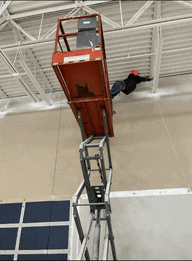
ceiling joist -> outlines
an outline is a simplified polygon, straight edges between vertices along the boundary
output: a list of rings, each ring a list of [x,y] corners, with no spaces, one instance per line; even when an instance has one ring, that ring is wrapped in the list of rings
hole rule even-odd
[[[109,1],[103,1],[97,0],[99,1],[89,1],[77,3],[71,4],[67,4],[67,5],[62,2],[61,5],[53,7],[37,9],[37,10],[23,12],[16,14],[10,15],[9,17],[7,16],[0,19],[0,25],[3,21],[7,20],[12,19],[12,20],[26,17],[35,16],[44,13],[51,13],[59,11],[70,10],[78,7],[85,6],[90,6],[98,4],[106,3]]]
[[[174,1],[176,0],[172,1],[175,2],[175,3],[183,5],[183,6],[188,8],[192,8],[192,3],[188,3],[188,1]]]
[[[12,1],[12,0],[8,1],[6,1],[5,4],[1,6],[0,11],[0,17],[3,13],[7,8]]]
[[[117,28],[121,27],[119,24],[113,21],[105,16],[101,14],[102,21],[112,26],[113,27],[117,27]],[[82,7],[83,9],[84,10],[88,13],[91,14],[97,13],[98,15],[98,12],[87,6]]]
[[[45,74],[42,69],[35,56],[30,48],[25,50],[27,51],[26,52],[29,57],[32,63],[33,62],[35,64],[36,68],[39,72],[43,79],[47,87],[48,87],[50,92],[53,90],[53,89]],[[16,30],[16,33],[20,41],[25,41],[24,37],[23,36],[20,31]]]
[[[20,59],[19,62],[28,76],[35,87],[36,87],[44,101],[49,105],[51,105],[51,104],[43,90],[34,76],[31,72],[27,65],[23,59]]]
[[[151,3],[152,5],[154,1],[150,0],[148,1],[147,1],[135,15],[127,22],[126,26],[132,25],[148,8],[150,5],[151,7]]]
[[[55,34],[55,32],[57,28],[57,24],[53,24],[55,25],[47,31],[40,39],[46,39],[50,37],[54,32]],[[80,7],[76,8],[70,11],[64,18],[72,17],[78,13],[80,9]]]
[[[20,31],[28,38],[33,41],[37,40],[36,39],[25,31],[19,24],[14,21],[15,20],[10,19],[10,23],[16,28]]]
[[[108,28],[104,33],[105,35],[126,32],[124,33],[131,31],[149,29],[155,27],[164,26],[162,27],[167,27],[171,25],[177,25],[179,24],[192,22],[192,14],[187,14],[189,15],[183,15],[171,17],[166,18],[156,19],[149,21],[133,24],[129,26],[125,26],[122,28]],[[1,49],[5,51],[8,50],[14,50],[20,48],[28,48],[40,45],[48,44],[55,41],[55,37],[47,39],[42,39],[31,41],[27,41],[20,43],[16,43],[3,45],[2,44]]]
[[[125,1],[121,0],[115,1],[87,1],[78,0],[65,2],[41,1],[40,5],[35,1],[30,1],[29,5],[25,4],[21,5],[19,1],[14,1],[5,8],[6,1],[1,1],[0,10],[5,9],[2,13],[0,20],[0,49],[10,60],[0,63],[0,85],[5,92],[10,97],[18,97],[24,95],[23,89],[33,101],[43,100],[50,104],[47,93],[62,90],[51,66],[51,55],[53,51],[58,18],[71,17],[95,13],[99,13],[102,17],[107,59],[109,70],[109,76],[110,84],[116,79],[126,76],[129,71],[134,67],[140,71],[142,75],[154,77],[151,89],[153,92],[157,91],[159,76],[168,75],[167,68],[170,68],[170,74],[175,73],[176,75],[190,71],[192,48],[190,42],[192,38],[191,26],[192,18],[192,12],[190,12],[192,5],[192,1],[168,1],[164,0],[160,1]],[[74,25],[67,22],[65,32],[70,31]],[[75,49],[75,38],[68,39],[70,43]],[[186,68],[183,66],[186,60]],[[21,60],[17,57],[19,53]],[[6,73],[6,68],[9,69]]]
[[[17,70],[12,64],[8,58],[1,49],[0,52],[0,58],[2,62],[7,69],[13,77],[13,75],[16,77],[15,80],[18,84],[25,92],[29,97],[31,100],[36,102],[39,101],[38,97],[36,95],[26,83],[25,84],[23,80],[19,75],[19,74]]]

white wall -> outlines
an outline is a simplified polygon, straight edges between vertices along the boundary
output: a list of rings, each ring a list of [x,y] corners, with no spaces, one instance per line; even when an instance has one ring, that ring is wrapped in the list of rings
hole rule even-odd
[[[114,100],[114,110],[118,113],[114,114],[114,123],[115,137],[110,140],[114,172],[112,191],[119,191],[170,188],[190,187],[192,183],[192,105],[192,76],[183,76],[160,79],[159,90],[155,95],[151,93],[151,82],[140,84],[135,92],[126,97],[123,93]],[[65,105],[60,106],[60,101],[55,108],[48,111],[47,107],[24,113],[25,109],[21,109],[22,113],[13,114],[14,105],[8,104],[5,112],[1,113],[0,126],[0,143],[1,181],[0,198],[3,202],[43,200],[52,198],[71,199],[82,179],[78,149],[81,142],[81,137],[78,125],[69,107]]]

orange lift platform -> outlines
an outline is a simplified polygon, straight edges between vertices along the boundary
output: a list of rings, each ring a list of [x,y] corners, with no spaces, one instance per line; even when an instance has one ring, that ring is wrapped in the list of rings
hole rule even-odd
[[[84,131],[84,135],[83,139],[87,138],[91,135],[95,137],[105,136],[105,129],[103,115],[103,110],[105,110],[108,129],[108,134],[110,137],[114,137],[112,106],[112,98],[110,92],[104,40],[102,27],[101,16],[98,14],[93,14],[79,17],[59,19],[56,34],[56,39],[54,51],[52,58],[52,65],[55,72],[67,98],[70,106],[81,128],[83,127]],[[67,21],[67,25],[75,22],[78,24],[76,32],[69,32],[66,33],[63,26]],[[76,47],[74,47],[74,38],[76,38]],[[70,27],[68,25],[68,32]]]
[[[113,260],[117,260],[111,220],[111,209],[109,196],[112,182],[112,176],[113,170],[109,142],[109,138],[114,136],[113,126],[112,101],[109,84],[104,41],[102,28],[101,17],[99,14],[95,14],[80,17],[59,19],[56,35],[55,49],[52,58],[52,65],[67,98],[70,106],[80,126],[83,141],[80,146],[79,150],[80,154],[80,162],[84,179],[74,196],[72,201],[73,211],[73,215],[79,237],[81,243],[77,260],[99,260],[100,253],[100,239],[103,234],[100,223],[105,221],[105,226],[103,259],[101,260],[107,260],[109,242],[110,240]],[[85,235],[78,209],[81,206],[90,206],[91,222]],[[90,255],[90,245],[88,244],[89,236],[93,222],[95,222],[95,227],[92,251],[92,258]],[[97,171],[100,178],[98,184],[92,184],[91,175]],[[80,197],[86,187],[88,199],[88,203],[82,204]],[[107,168],[104,160],[107,156],[109,165]],[[96,161],[98,169],[93,166],[91,161]],[[104,154],[104,145],[108,153]],[[97,148],[97,154],[93,154]],[[76,29],[76,32],[70,32]],[[63,26],[65,24],[65,31]]]

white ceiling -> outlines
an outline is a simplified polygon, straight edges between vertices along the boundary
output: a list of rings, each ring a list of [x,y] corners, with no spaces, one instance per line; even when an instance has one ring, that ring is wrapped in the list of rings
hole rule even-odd
[[[152,89],[153,93],[157,90],[159,77],[164,77],[173,75],[188,74],[192,73],[192,1],[98,1],[65,1],[0,1],[0,100],[5,100],[9,101],[13,98],[26,96],[30,98],[29,102],[39,103],[43,101],[50,105],[49,95],[62,90],[60,85],[51,66],[51,59],[54,48],[55,34],[58,18],[69,17],[93,13],[98,13],[102,15],[110,85],[116,80],[126,78],[129,73],[132,69],[136,69],[140,71],[142,75],[149,76],[154,78]],[[66,30],[72,29],[69,23],[66,23]]]

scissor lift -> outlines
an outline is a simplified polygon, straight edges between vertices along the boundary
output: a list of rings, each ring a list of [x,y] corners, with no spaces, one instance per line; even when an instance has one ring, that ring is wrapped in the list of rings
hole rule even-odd
[[[101,19],[100,15],[94,14],[80,17],[59,19],[56,37],[55,47],[52,59],[52,65],[68,100],[70,106],[79,124],[83,141],[80,146],[80,159],[84,180],[77,191],[73,198],[73,214],[81,244],[79,254],[77,259],[96,260],[100,260],[100,247],[101,227],[100,222],[105,222],[106,226],[104,240],[103,260],[107,260],[109,243],[110,240],[113,259],[116,260],[116,254],[111,222],[110,192],[112,180],[112,175],[113,171],[110,151],[109,138],[114,136],[113,126],[112,101],[109,84],[104,42]],[[79,206],[90,206],[91,219],[89,227],[85,235],[83,230],[78,209]],[[65,33],[63,26],[65,22],[78,20],[78,31],[71,33]],[[94,221],[95,226],[92,256],[90,256],[88,245],[89,235]],[[69,37],[77,37],[77,50],[72,50],[68,41]],[[92,173],[98,172],[100,179],[100,183],[92,185],[91,179]],[[80,197],[85,188],[86,190],[89,203],[81,204]],[[109,166],[106,169],[104,158],[104,146],[106,145]],[[92,161],[97,162],[97,169],[92,169]],[[98,152],[93,154],[92,149],[98,149]]]

